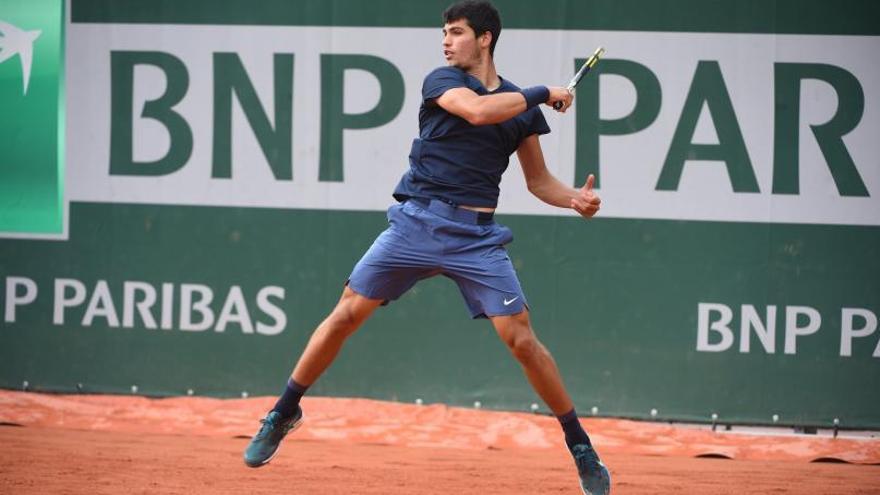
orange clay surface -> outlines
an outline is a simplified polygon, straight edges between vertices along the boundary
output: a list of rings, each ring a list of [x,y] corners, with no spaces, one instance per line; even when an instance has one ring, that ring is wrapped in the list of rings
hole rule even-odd
[[[306,422],[288,438],[271,464],[255,470],[243,466],[242,451],[275,399],[267,397],[231,400],[190,397],[162,399],[121,396],[55,395],[0,391],[0,494],[39,493],[141,493],[220,494],[281,493],[314,494],[578,494],[575,471],[554,418],[538,415],[452,408],[440,405],[419,406],[359,399],[304,398]],[[880,494],[880,441],[876,438],[838,438],[810,435],[764,435],[712,432],[708,429],[609,419],[582,419],[613,477],[613,494],[804,494],[809,493]],[[850,463],[813,463],[823,457]],[[709,454],[723,455],[731,459],[696,457]]]

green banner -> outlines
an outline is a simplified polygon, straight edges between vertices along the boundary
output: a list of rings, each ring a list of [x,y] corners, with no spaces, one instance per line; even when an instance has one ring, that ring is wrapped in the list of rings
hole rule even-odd
[[[714,412],[724,421],[769,423],[775,413],[786,423],[829,424],[835,416],[849,426],[874,427],[880,414],[879,333],[865,330],[879,310],[879,274],[880,229],[783,225],[596,219],[586,227],[580,219],[509,216],[500,219],[517,234],[510,251],[531,305],[535,330],[555,356],[581,411],[597,407],[600,414],[645,417],[655,408],[663,419],[707,420]],[[5,322],[0,337],[0,386],[18,388],[27,380],[30,387],[44,390],[128,392],[134,384],[142,394],[169,395],[195,393],[222,396],[276,394],[310,333],[332,307],[352,266],[385,224],[384,214],[223,208],[75,204],[69,242],[0,242],[0,300],[5,302]],[[400,300],[380,309],[350,341],[313,393],[468,405],[479,399],[487,408],[524,409],[537,400],[513,359],[485,320],[471,321],[455,285],[441,277],[420,283]],[[846,307],[862,308],[861,316],[841,316]]]
[[[601,0],[524,2],[520,0],[495,0],[495,4],[501,13],[504,29],[558,29],[746,33],[880,35],[880,5],[869,0],[749,0],[708,2],[704,0]],[[263,0],[258,10],[247,0],[192,0],[182,3],[171,0],[159,0],[146,4],[137,0],[73,1],[73,22],[171,24],[220,24],[243,25],[416,27],[437,27],[444,9],[455,2],[448,0],[377,0],[367,3],[360,0]]]
[[[64,207],[64,125],[63,61],[64,55],[63,2],[56,0],[3,0],[0,4],[0,109],[0,194],[0,233],[43,234],[62,234]]]

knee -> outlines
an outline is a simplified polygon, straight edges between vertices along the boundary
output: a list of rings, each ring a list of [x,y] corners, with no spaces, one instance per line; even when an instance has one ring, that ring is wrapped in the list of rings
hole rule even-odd
[[[516,336],[508,340],[507,345],[514,356],[521,364],[528,364],[534,362],[545,352],[543,346],[531,330],[529,328],[527,331],[521,332]]]
[[[361,320],[353,309],[347,305],[343,304],[336,307],[331,313],[327,319],[328,332],[333,335],[344,338],[354,333],[361,324]]]

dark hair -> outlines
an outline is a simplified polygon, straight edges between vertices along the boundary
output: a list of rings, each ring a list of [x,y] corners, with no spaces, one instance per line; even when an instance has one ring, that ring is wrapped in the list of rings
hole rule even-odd
[[[456,3],[447,8],[442,15],[445,23],[453,22],[464,18],[474,31],[477,37],[488,31],[492,36],[490,46],[490,55],[494,56],[494,50],[501,31],[501,23],[500,16],[497,10],[490,2],[483,0],[465,0]]]

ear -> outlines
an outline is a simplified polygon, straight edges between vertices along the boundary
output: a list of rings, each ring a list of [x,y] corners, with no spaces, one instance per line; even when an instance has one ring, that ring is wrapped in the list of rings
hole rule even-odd
[[[481,48],[485,48],[487,49],[490,47],[492,39],[492,33],[489,31],[485,31],[482,35],[480,35],[478,39]]]

